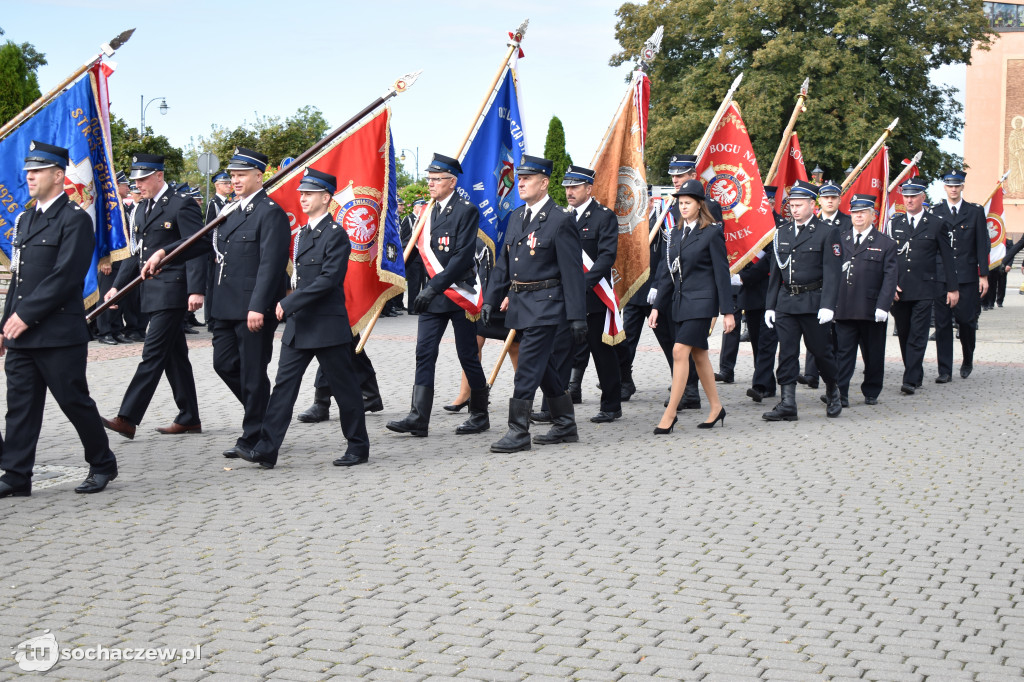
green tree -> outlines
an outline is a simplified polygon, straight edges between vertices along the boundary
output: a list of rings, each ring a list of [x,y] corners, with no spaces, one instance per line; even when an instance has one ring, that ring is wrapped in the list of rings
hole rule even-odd
[[[45,56],[28,43],[17,44],[8,41],[0,47],[0,123],[5,123],[13,118],[41,95],[36,72],[39,67],[47,64]],[[4,31],[0,29],[0,36]]]
[[[563,125],[558,116],[553,116],[550,121],[544,148],[544,158],[551,160],[554,164],[548,193],[556,203],[563,207],[567,205],[565,190],[561,183],[568,166],[572,164],[572,160],[565,148],[565,135]]]
[[[130,168],[132,155],[138,153],[160,154],[165,156],[165,175],[168,180],[183,181],[185,174],[184,156],[181,149],[173,146],[165,136],[154,135],[152,129],[147,126],[145,135],[140,138],[138,128],[128,124],[122,119],[111,113],[111,143],[115,168],[128,173]]]
[[[425,182],[406,184],[405,186],[400,186],[398,191],[399,195],[405,203],[405,210],[402,214],[403,217],[412,211],[413,202],[418,199],[424,199],[429,201],[429,193]]]
[[[661,51],[653,66],[647,157],[653,181],[666,181],[667,158],[676,151],[692,152],[735,76],[742,71],[745,77],[735,97],[740,106],[764,175],[768,170],[804,77],[810,77],[810,98],[797,126],[806,163],[822,165],[827,177],[839,181],[895,117],[901,120],[891,139],[892,158],[900,159],[924,150],[921,167],[926,176],[961,160],[937,149],[941,138],[959,136],[963,125],[962,106],[955,100],[955,87],[930,82],[928,72],[942,65],[969,63],[973,47],[987,49],[991,34],[979,0],[951,4],[942,0],[880,0],[870,3],[859,0],[771,0],[753,3],[742,0],[652,0],[647,4],[625,3],[617,10],[616,36],[623,50],[611,58],[612,66],[632,61],[658,24],[666,27]]]

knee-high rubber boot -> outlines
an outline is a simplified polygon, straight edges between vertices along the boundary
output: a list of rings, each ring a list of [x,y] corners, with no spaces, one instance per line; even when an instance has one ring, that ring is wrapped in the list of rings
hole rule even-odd
[[[796,393],[796,384],[790,384],[788,385],[780,386],[781,396],[781,400],[771,411],[767,412],[762,415],[763,419],[769,421],[795,421],[798,419],[797,410],[797,405],[795,397]]]
[[[838,387],[836,381],[826,381],[826,413],[827,417],[834,418],[839,416],[842,412],[841,395]]]
[[[314,402],[309,408],[297,416],[297,421],[305,423],[316,423],[325,421],[329,419],[329,410],[330,406],[331,392],[329,388],[316,388],[314,395]]]
[[[509,401],[508,432],[499,440],[491,445],[490,451],[500,453],[511,453],[532,449],[529,431],[529,416],[533,401],[513,398]]]
[[[433,387],[414,385],[412,396],[410,413],[402,420],[388,422],[385,428],[400,433],[409,433],[414,436],[421,437],[427,437],[433,398]]]
[[[575,421],[573,403],[570,396],[566,393],[549,399],[549,404],[552,417],[552,426],[547,433],[534,436],[534,442],[538,444],[552,444],[564,442],[578,442],[579,438]]]
[[[472,389],[469,400],[469,419],[457,428],[455,433],[460,435],[481,433],[489,429],[488,400],[490,391],[486,388],[476,390]]]

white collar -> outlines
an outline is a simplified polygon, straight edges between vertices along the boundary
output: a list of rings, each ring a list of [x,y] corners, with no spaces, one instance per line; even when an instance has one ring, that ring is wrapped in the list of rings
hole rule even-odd
[[[809,224],[813,219],[813,215],[812,217],[807,219],[804,223],[800,224],[798,224],[794,221],[795,228],[798,230],[801,230],[809,225]]]
[[[923,208],[919,213],[911,215],[908,211],[907,215],[906,213],[908,221],[912,221],[917,223],[924,214]]]
[[[246,197],[239,200],[240,205],[238,210],[245,210],[251,202],[253,198],[257,196],[261,190],[257,190],[257,191],[250,195]]]
[[[312,230],[322,222],[324,218],[329,217],[331,212],[327,211],[325,213],[318,217],[314,219],[309,219],[305,227],[310,228],[308,229]]]
[[[527,204],[527,209],[530,210],[532,217],[536,217],[539,209],[548,199],[548,196],[546,193],[539,201],[533,204]]]
[[[959,200],[956,204],[949,204],[947,199],[947,204],[950,210],[956,210],[959,212],[964,202],[961,196],[960,202]]]
[[[169,185],[165,182],[160,190],[151,200],[152,201],[151,206],[155,206],[157,202],[169,189]]]
[[[569,207],[575,213],[577,218],[583,214],[593,200],[593,197],[589,197],[586,202],[585,202],[578,207]]]
[[[49,200],[43,203],[37,201],[37,212],[44,212],[60,197],[61,193],[58,193],[53,197]]]
[[[455,195],[455,190],[444,199],[442,200],[436,200],[435,203],[438,207],[438,212],[444,211],[446,207],[450,204],[452,199]]]
[[[863,232],[859,232],[854,228],[853,232],[855,240],[859,236],[861,236],[862,240],[866,239],[872,230],[873,226],[869,224],[867,228]]]

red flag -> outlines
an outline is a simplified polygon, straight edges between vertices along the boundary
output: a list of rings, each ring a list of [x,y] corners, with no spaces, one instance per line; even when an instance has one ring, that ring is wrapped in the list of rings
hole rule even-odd
[[[888,146],[883,146],[849,188],[843,194],[840,206],[840,212],[849,213],[850,204],[854,194],[872,195],[875,199],[877,213],[874,226],[884,233],[887,225],[888,212],[887,208],[888,164]]]
[[[790,139],[788,147],[779,164],[775,179],[778,189],[775,199],[774,210],[782,216],[789,218],[788,206],[789,192],[796,181],[808,181],[801,150],[796,132],[794,132]]]
[[[361,332],[377,310],[390,298],[405,290],[404,278],[381,267],[384,256],[391,262],[402,253],[383,253],[396,247],[392,244],[384,245],[385,217],[388,212],[390,160],[390,108],[386,107],[340,136],[335,143],[322,150],[305,165],[335,175],[339,183],[338,190],[328,209],[334,218],[347,229],[352,248],[344,285],[349,322],[354,334]],[[303,166],[285,179],[269,194],[287,213],[294,234],[306,221],[299,204],[298,186],[301,181]]]
[[[1003,216],[1003,188],[1001,183],[985,207],[985,211],[987,218],[987,225],[991,243],[989,262],[989,271],[1000,267],[1006,254],[1006,231]]]
[[[903,197],[899,187],[897,185],[888,195],[888,217],[890,218],[897,213],[905,213],[906,211],[903,202]],[[911,165],[912,159],[903,159],[903,166],[912,165],[904,180],[904,182],[920,175],[916,164]]]
[[[719,202],[722,207],[727,251],[731,272],[735,274],[756,256],[773,237],[775,225],[771,204],[767,199],[750,139],[737,103],[732,101],[713,134],[709,143],[697,164],[698,175],[705,184],[707,196]]]

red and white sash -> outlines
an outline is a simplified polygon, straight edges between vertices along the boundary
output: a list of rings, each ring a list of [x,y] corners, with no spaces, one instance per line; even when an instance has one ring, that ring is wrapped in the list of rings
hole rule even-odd
[[[443,292],[449,299],[466,311],[467,318],[474,321],[479,317],[484,300],[482,285],[479,275],[474,269],[476,280],[475,292],[456,283],[452,284]],[[432,248],[431,223],[431,216],[432,206],[427,206],[425,212],[424,225],[419,237],[417,244],[420,254],[429,277],[432,278],[444,270]],[[452,202],[458,199],[454,196]]]
[[[617,297],[614,288],[610,283],[607,277],[600,280],[593,288],[594,292],[607,308],[605,322],[601,341],[609,345],[615,345],[624,340],[623,320],[619,309]],[[595,263],[584,250],[582,254],[584,273],[589,272]]]

